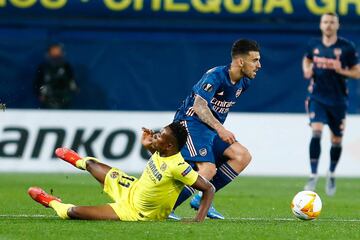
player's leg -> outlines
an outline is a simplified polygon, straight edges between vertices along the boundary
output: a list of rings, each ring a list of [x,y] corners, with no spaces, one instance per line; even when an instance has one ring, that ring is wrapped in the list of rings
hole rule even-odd
[[[244,170],[251,160],[251,156],[248,150],[243,146],[237,142],[231,145],[223,141],[217,136],[216,136],[213,143],[213,153],[216,160],[216,166],[218,167],[215,175],[211,181],[217,192],[231,182]],[[225,219],[213,206],[209,210],[208,217],[216,219]],[[191,205],[200,205],[201,194],[196,194],[191,201]]]
[[[58,148],[55,152],[57,156],[58,157],[63,160],[82,170],[86,170],[99,182],[103,185],[105,180],[106,174],[110,171],[111,167],[105,164],[101,163],[98,159],[91,157],[87,157],[83,158],[76,153],[75,151],[65,148]]]
[[[31,187],[28,191],[29,195],[36,201],[46,207],[54,209],[58,216],[63,219],[76,219],[99,220],[119,220],[118,216],[110,205],[96,206],[75,206],[72,204],[66,204],[62,203],[60,199],[56,197],[46,193],[45,191],[40,188],[36,187]]]
[[[311,173],[307,183],[304,188],[304,190],[314,191],[316,187],[318,180],[318,173],[317,175],[319,161],[321,150],[321,138],[324,124],[319,122],[313,122],[315,123],[311,123],[312,133],[312,135],[309,146],[309,154]]]
[[[242,145],[240,143],[236,142],[230,145],[224,142],[219,138],[215,138],[217,139],[213,147],[218,148],[214,151],[218,153],[216,156],[218,169],[216,174],[211,182],[212,182],[216,189],[218,191],[227,185],[231,182],[247,167],[251,160],[251,155],[247,149]]]
[[[318,177],[317,173],[318,169],[319,159],[321,152],[321,139],[324,123],[327,123],[327,116],[326,111],[323,105],[315,101],[311,100],[309,102],[309,110],[310,126],[312,130],[312,135],[309,146],[309,154],[311,173],[309,178],[305,186],[304,185],[304,190],[314,191],[316,187],[318,181]]]
[[[327,176],[325,189],[327,195],[332,196],[336,193],[335,174],[335,170],[339,162],[342,150],[342,144],[343,132],[345,129],[345,122],[346,106],[340,106],[338,107],[331,107],[329,116],[329,127],[331,131],[331,138],[330,159],[330,163],[329,170]]]
[[[111,206],[107,204],[108,205],[94,206],[75,206],[70,208],[67,212],[68,216],[72,219],[93,220],[119,220],[119,218],[116,213]]]

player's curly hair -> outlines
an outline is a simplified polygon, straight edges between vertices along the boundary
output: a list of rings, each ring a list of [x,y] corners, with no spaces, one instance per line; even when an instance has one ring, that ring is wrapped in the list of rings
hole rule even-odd
[[[239,55],[247,54],[251,51],[253,51],[260,52],[260,48],[257,42],[253,40],[245,39],[239,39],[233,43],[231,51],[231,57],[233,58]]]
[[[177,142],[178,149],[181,150],[185,144],[187,140],[188,133],[185,127],[180,122],[176,121],[169,125],[169,127],[171,130]]]

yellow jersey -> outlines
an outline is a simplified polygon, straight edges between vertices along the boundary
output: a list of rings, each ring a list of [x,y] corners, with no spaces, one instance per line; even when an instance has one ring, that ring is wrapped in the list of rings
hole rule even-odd
[[[136,181],[132,187],[130,197],[130,201],[137,212],[144,216],[145,219],[154,220],[166,219],[172,210],[179,195],[185,185],[193,185],[196,181],[198,177],[198,173],[192,169],[192,168],[189,164],[185,162],[180,152],[174,155],[167,157],[161,157],[157,151],[150,158],[142,175],[138,181]]]

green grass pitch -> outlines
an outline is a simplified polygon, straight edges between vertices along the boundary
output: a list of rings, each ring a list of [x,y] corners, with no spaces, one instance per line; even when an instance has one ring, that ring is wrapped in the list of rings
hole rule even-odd
[[[60,220],[55,214],[53,210],[45,208],[31,200],[26,191],[29,186],[40,186],[58,196],[62,198],[64,202],[80,205],[94,205],[107,203],[111,200],[102,192],[99,184],[87,174],[55,174],[1,173],[0,178],[0,239],[39,239],[43,240],[54,239],[175,239],[302,239],[360,239],[360,178],[339,178],[337,182],[338,190],[334,197],[327,197],[324,192],[324,178],[319,181],[318,192],[323,202],[323,209],[319,219],[312,221],[303,221],[295,219],[290,210],[290,203],[294,195],[301,190],[306,178],[278,177],[259,177],[241,176],[233,183],[215,195],[214,205],[225,216],[226,220],[207,220],[201,224],[188,221],[195,213],[186,202],[176,210],[176,214],[185,217],[187,221],[138,222]]]

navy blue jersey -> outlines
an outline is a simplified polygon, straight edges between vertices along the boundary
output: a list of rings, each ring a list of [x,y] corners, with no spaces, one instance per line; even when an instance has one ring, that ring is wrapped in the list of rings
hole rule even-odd
[[[236,84],[232,84],[229,75],[229,66],[219,66],[211,69],[205,73],[198,83],[193,86],[191,94],[187,97],[175,115],[175,120],[191,120],[195,119],[201,121],[195,113],[193,109],[194,100],[196,95],[200,96],[208,102],[208,106],[212,113],[219,122],[224,123],[230,109],[236,103],[239,96],[249,88],[251,79],[245,77],[241,78]]]
[[[309,42],[307,51],[305,56],[313,61],[313,70],[314,74],[312,84],[312,91],[310,94],[310,98],[314,99],[324,104],[333,106],[340,105],[346,105],[347,103],[348,90],[346,77],[335,72],[334,67],[334,61],[340,60],[342,68],[350,68],[357,64],[358,62],[357,54],[353,43],[343,38],[339,37],[335,44],[327,47],[323,44],[321,39],[313,39]]]

